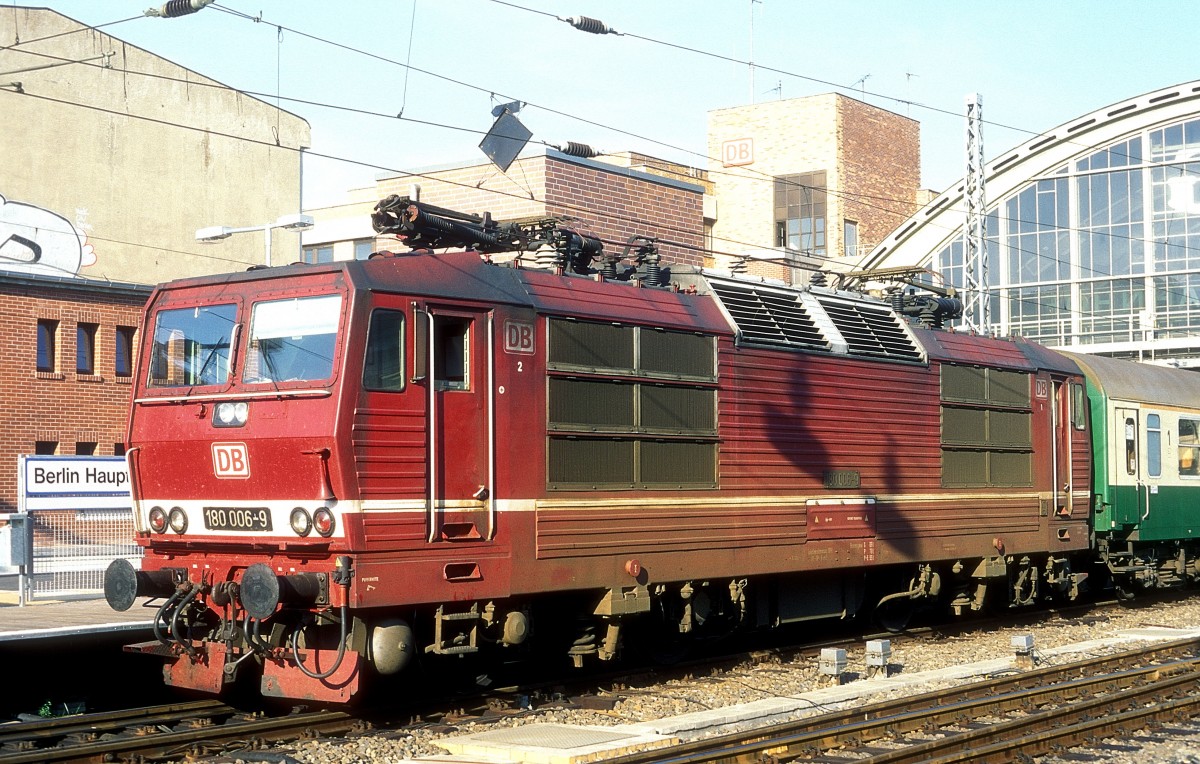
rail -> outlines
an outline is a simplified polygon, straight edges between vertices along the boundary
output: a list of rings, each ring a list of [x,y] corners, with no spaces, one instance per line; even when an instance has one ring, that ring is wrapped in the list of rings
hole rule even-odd
[[[1028,756],[1046,753],[1056,745],[1071,746],[1112,731],[1127,731],[1148,723],[1146,709],[1168,716],[1195,714],[1200,701],[1200,659],[1194,657],[1200,641],[1190,639],[1036,670],[854,708],[759,729],[680,744],[664,755],[662,750],[634,753],[607,759],[612,764],[699,764],[703,762],[787,762],[840,754],[865,762],[987,761],[1010,762],[1018,753]],[[904,740],[908,733],[917,733],[918,740]],[[894,750],[880,750],[882,744]]]

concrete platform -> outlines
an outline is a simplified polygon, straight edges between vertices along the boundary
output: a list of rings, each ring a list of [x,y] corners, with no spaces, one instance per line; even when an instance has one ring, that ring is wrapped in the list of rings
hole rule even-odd
[[[140,599],[129,611],[119,612],[112,610],[103,598],[44,600],[35,599],[24,606],[19,606],[17,592],[0,591],[0,644],[7,642],[54,638],[74,635],[115,632],[147,632],[151,630],[156,608],[143,607],[147,599]]]
[[[528,762],[532,764],[573,764],[593,761],[630,752],[671,746],[679,742],[678,738],[641,731],[633,732],[613,727],[579,726],[556,724],[538,724],[496,729],[470,735],[448,738],[437,743],[455,754],[453,761],[514,762]],[[439,757],[442,762],[448,759]]]
[[[426,757],[410,761],[443,764],[456,763],[495,764],[502,762],[533,762],[537,764],[579,764],[614,757],[643,746],[659,747],[828,712],[869,701],[872,696],[934,682],[961,681],[1017,671],[1012,655],[935,670],[868,679],[814,690],[796,696],[768,698],[743,704],[675,716],[647,722],[598,727],[551,724],[532,724],[440,739],[433,743],[450,751],[449,755]],[[1200,637],[1200,631],[1152,627],[1118,632],[1111,637],[1052,648],[1035,649],[1040,659],[1084,653],[1140,641],[1165,641]]]

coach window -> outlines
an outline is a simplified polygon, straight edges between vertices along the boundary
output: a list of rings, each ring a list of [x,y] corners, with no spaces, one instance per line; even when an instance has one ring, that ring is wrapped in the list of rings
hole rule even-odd
[[[1134,418],[1126,418],[1124,423],[1125,439],[1125,457],[1127,474],[1132,476],[1136,474],[1137,469],[1136,424]]]
[[[1180,418],[1179,423],[1179,444],[1178,448],[1179,458],[1179,472],[1181,476],[1200,476],[1200,421]]]
[[[446,390],[468,390],[470,381],[468,372],[470,359],[469,337],[471,323],[470,319],[438,315],[435,318],[434,342],[435,354],[434,377],[436,388]]]
[[[1087,403],[1084,386],[1076,383],[1071,383],[1071,403],[1072,409],[1071,413],[1072,423],[1076,430],[1084,430],[1086,426],[1087,407]]]
[[[404,389],[404,316],[402,312],[391,310],[376,310],[372,314],[369,326],[363,376],[363,385],[365,389],[379,391],[400,391]]]
[[[1162,473],[1162,458],[1161,447],[1162,439],[1160,414],[1148,414],[1146,419],[1147,435],[1147,473],[1149,477],[1160,477]]]

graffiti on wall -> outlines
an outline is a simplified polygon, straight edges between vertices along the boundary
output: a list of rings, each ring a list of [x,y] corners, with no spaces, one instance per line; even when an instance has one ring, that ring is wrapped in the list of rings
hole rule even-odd
[[[81,268],[94,264],[96,259],[92,246],[87,243],[85,234],[64,217],[52,211],[34,205],[8,200],[0,194],[0,270],[61,276],[77,276]]]

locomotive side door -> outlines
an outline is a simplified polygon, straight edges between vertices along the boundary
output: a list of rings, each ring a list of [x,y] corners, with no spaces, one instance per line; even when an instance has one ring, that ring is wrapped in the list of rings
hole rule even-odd
[[[491,311],[430,307],[422,313],[427,317],[427,433],[429,441],[428,478],[428,541],[433,542],[469,542],[491,539],[495,529],[493,482],[494,446],[492,372],[494,349]]]
[[[1071,517],[1074,485],[1073,464],[1073,434],[1070,386],[1065,378],[1052,377],[1052,403],[1055,450],[1054,465],[1054,506],[1056,517]]]

